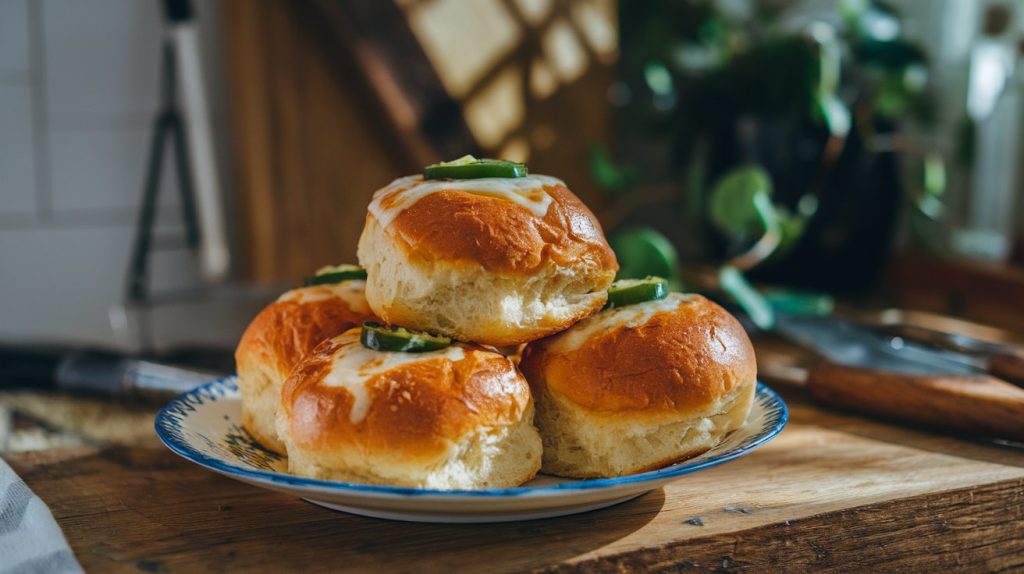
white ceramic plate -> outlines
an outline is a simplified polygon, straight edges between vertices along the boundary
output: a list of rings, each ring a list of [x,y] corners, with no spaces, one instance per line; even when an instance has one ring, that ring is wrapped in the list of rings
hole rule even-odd
[[[201,466],[252,485],[297,496],[328,508],[372,517],[421,522],[493,522],[535,519],[572,514],[605,507],[634,498],[687,474],[726,462],[743,455],[777,435],[786,424],[788,416],[786,405],[772,389],[759,382],[752,411],[745,425],[731,434],[719,445],[698,457],[654,471],[607,479],[572,480],[542,475],[520,487],[466,491],[450,491],[382,486],[311,479],[288,474],[286,458],[261,448],[241,426],[239,393],[234,376],[204,385],[177,398],[162,409],[156,417],[156,431],[162,441],[175,453]]]

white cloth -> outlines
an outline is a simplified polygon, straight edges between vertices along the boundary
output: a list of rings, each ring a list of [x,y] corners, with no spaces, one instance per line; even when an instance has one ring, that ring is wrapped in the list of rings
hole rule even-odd
[[[0,459],[0,574],[71,573],[83,572],[66,541],[61,530],[46,505],[30,490],[4,460]]]

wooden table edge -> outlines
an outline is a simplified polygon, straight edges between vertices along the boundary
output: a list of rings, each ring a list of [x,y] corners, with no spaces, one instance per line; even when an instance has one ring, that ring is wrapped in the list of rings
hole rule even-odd
[[[1024,477],[883,501],[736,531],[683,540],[673,543],[555,565],[537,570],[541,572],[722,571],[850,572],[895,571],[904,572],[954,568],[975,571],[1024,571]]]

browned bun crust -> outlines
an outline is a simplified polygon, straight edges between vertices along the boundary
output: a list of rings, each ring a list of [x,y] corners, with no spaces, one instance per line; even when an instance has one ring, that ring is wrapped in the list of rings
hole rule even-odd
[[[689,414],[703,409],[740,386],[752,384],[756,378],[756,362],[753,347],[739,322],[718,305],[699,295],[691,295],[675,311],[658,313],[634,329],[624,325],[599,333],[585,341],[581,347],[568,353],[550,353],[545,351],[558,339],[558,335],[527,345],[520,366],[537,394],[542,392],[550,386],[550,392],[586,410],[612,417],[620,415],[632,417],[647,414],[658,417],[674,413]]]
[[[595,217],[562,183],[555,179],[536,175],[537,180],[513,184],[519,197],[544,204],[544,216],[505,196],[486,195],[494,190],[472,191],[472,180],[461,180],[458,184],[441,181],[424,183],[417,178],[404,178],[377,192],[358,244],[358,259],[368,273],[366,296],[371,309],[384,321],[468,341],[497,346],[519,345],[564,329],[601,308],[607,299],[607,290],[619,267]],[[422,196],[412,185],[428,186],[432,191]]]
[[[543,469],[547,473],[580,478],[619,476],[656,468],[691,457],[714,447],[730,432],[745,423],[753,401],[756,379],[756,364],[752,345],[738,322],[722,308],[702,297],[673,293],[663,300],[603,311],[560,334],[527,345],[520,366],[530,384],[536,406],[536,423],[544,440]]]
[[[297,363],[322,341],[374,317],[367,309],[354,310],[344,298],[328,296],[323,299],[306,302],[295,300],[279,300],[262,309],[245,330],[236,349],[235,357],[240,369],[245,365],[256,362],[272,367],[282,378],[286,377]],[[314,293],[328,291],[329,286],[301,287],[304,292]]]
[[[478,264],[490,271],[512,274],[532,274],[545,265],[568,267],[587,265],[614,275],[618,268],[615,256],[605,239],[600,225],[593,213],[563,184],[542,186],[552,200],[544,217],[538,217],[525,207],[497,197],[475,194],[464,191],[443,191],[425,196],[399,214],[389,226],[389,230],[407,252],[429,261],[458,261]]]
[[[506,357],[477,345],[457,343],[464,350],[464,358],[455,362],[446,358],[424,359],[399,365],[367,380],[370,404],[364,418],[355,424],[348,417],[354,402],[354,396],[345,388],[324,385],[323,380],[331,370],[336,354],[346,346],[359,345],[359,331],[355,328],[339,337],[325,341],[297,367],[286,381],[282,394],[282,411],[288,422],[292,441],[307,451],[318,451],[328,458],[340,448],[383,453],[410,461],[432,461],[448,452],[449,446],[480,426],[506,426],[520,421],[530,402],[529,386]]]
[[[242,336],[235,353],[239,384],[242,395],[242,413],[243,425],[263,446],[280,453],[284,453],[284,446],[279,440],[275,429],[276,409],[282,383],[295,365],[322,341],[347,330],[373,317],[361,294],[362,282],[339,285],[321,285],[301,288],[290,291],[262,310],[251,322]],[[350,290],[356,295],[346,298],[336,295],[340,289]]]
[[[359,341],[360,329],[354,329],[322,343],[294,369],[283,387],[277,428],[287,448],[291,473],[334,480],[448,489],[519,485],[533,477],[541,465],[541,442],[533,423],[533,405],[527,383],[508,358],[477,345],[457,343],[446,350],[422,354],[382,353],[364,348]]]

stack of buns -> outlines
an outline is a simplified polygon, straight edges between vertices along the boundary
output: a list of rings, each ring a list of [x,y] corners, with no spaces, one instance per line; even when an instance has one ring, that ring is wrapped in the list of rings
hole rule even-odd
[[[367,279],[293,290],[259,314],[247,330],[236,353],[245,427],[266,447],[288,455],[290,471],[301,476],[366,483],[444,489],[468,489],[517,486],[541,471],[571,478],[618,476],[656,468],[703,453],[745,422],[752,403],[756,375],[753,349],[738,322],[720,307],[698,295],[664,294],[623,306],[605,305],[618,265],[595,216],[560,180],[524,172],[512,177],[443,178],[405,177],[375,193],[357,251]],[[430,341],[430,345],[394,346],[396,341]]]

